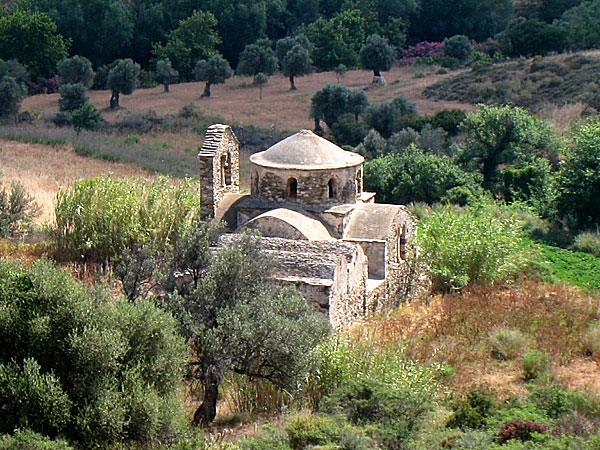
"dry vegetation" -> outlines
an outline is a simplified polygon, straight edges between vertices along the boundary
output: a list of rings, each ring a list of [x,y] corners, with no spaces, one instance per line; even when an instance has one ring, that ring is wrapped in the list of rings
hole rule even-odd
[[[502,361],[493,355],[490,336],[499,329],[517,329],[527,338],[521,352],[537,349],[546,352],[551,356],[551,375],[561,384],[570,389],[581,389],[599,394],[600,390],[600,379],[597,368],[598,355],[588,355],[584,347],[583,338],[590,325],[600,320],[600,297],[591,295],[580,289],[561,284],[551,285],[533,281],[525,281],[517,285],[503,285],[474,287],[469,290],[431,298],[426,302],[418,302],[401,307],[388,317],[375,319],[368,326],[380,342],[409,341],[409,355],[423,362],[444,362],[456,369],[456,377],[450,381],[457,392],[466,391],[474,385],[486,385],[500,394],[512,394],[519,395],[527,393],[520,368],[520,357]]]
[[[296,83],[298,91],[289,91],[289,80],[281,75],[273,76],[265,87],[263,93],[263,100],[259,99],[258,89],[252,86],[252,79],[247,77],[236,77],[225,84],[213,86],[211,98],[200,98],[205,83],[186,83],[171,85],[171,93],[164,93],[161,85],[150,89],[139,89],[129,96],[121,96],[121,109],[139,112],[153,110],[162,115],[178,111],[183,106],[192,102],[196,103],[205,113],[222,116],[227,122],[262,127],[273,127],[283,130],[296,130],[313,127],[314,123],[309,117],[310,101],[314,92],[329,83],[337,82],[334,72],[312,74],[298,79]],[[432,68],[417,69],[404,67],[393,69],[385,75],[388,85],[371,89],[372,73],[367,71],[350,71],[340,82],[350,88],[368,88],[367,93],[372,102],[388,101],[401,94],[416,103],[419,114],[431,114],[439,110],[455,108],[474,110],[474,106],[453,101],[438,101],[424,98],[420,95],[426,87],[451,75],[437,75]],[[39,111],[45,113],[54,113],[58,111],[58,93],[27,98],[23,103],[22,110]],[[120,112],[108,110],[110,91],[90,91],[91,102],[103,112],[105,118],[110,121],[114,120]],[[428,74],[424,77],[414,75]]]
[[[77,155],[71,148],[59,146],[49,146],[0,140],[0,165],[2,169],[3,181],[20,181],[24,186],[27,192],[31,193],[42,210],[41,216],[37,218],[38,223],[49,222],[53,216],[53,200],[59,189],[66,186],[76,179],[91,177],[112,173],[117,176],[151,176],[149,172],[132,165],[112,162]]]

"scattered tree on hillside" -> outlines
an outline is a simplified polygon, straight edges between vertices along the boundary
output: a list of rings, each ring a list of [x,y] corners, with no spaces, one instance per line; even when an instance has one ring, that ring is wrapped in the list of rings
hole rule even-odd
[[[294,46],[299,45],[305,48],[310,52],[312,50],[312,46],[310,42],[306,36],[302,34],[299,34],[294,36],[288,36],[277,41],[275,46],[275,50],[278,60],[280,66],[282,67],[285,58],[288,53]]]
[[[262,100],[263,91],[264,87],[268,82],[269,80],[268,76],[262,73],[258,73],[254,78],[253,83],[253,85],[258,86],[259,90],[259,99]]]
[[[82,129],[91,130],[99,128],[102,124],[102,117],[100,112],[91,103],[87,102],[79,108],[73,111],[70,118],[71,124],[78,135]]]
[[[270,77],[272,75],[277,71],[278,67],[277,57],[272,48],[264,43],[255,43],[246,46],[240,56],[237,68],[237,73],[241,75],[251,75],[255,77],[260,73]]]
[[[68,42],[58,33],[56,24],[47,14],[17,8],[16,10],[5,16],[0,16],[0,57],[7,59],[16,59],[27,68],[35,80],[53,75],[58,62],[67,56]]]
[[[324,88],[316,92],[311,99],[311,107],[310,116],[315,119],[315,132],[322,132],[320,125],[321,120],[325,121],[328,127],[331,129],[340,116],[346,113],[358,114],[368,103],[365,103],[366,98],[366,94],[361,94],[355,90],[350,89],[339,84],[327,84]]]
[[[233,72],[228,62],[220,55],[215,55],[206,60],[199,60],[196,64],[194,73],[197,80],[206,82],[204,90],[201,97],[211,97],[211,86],[215,84],[221,84],[227,82],[225,81],[233,76]]]
[[[21,83],[17,82],[13,77],[7,76],[0,80],[0,118],[4,118],[12,116],[14,117],[18,114],[22,101],[26,94],[26,90]]]
[[[8,76],[13,78],[25,88],[30,84],[30,77],[29,73],[26,68],[15,59],[5,60],[0,59],[0,80],[1,80]]]
[[[168,59],[171,63],[174,69],[176,69],[183,80],[189,80],[193,79],[193,73],[196,61],[208,58],[216,53],[216,47],[221,41],[218,34],[215,29],[217,25],[217,21],[211,12],[200,12],[196,11],[188,18],[179,22],[179,26],[169,34],[167,42],[164,45],[156,44],[153,51],[156,56],[161,59]]]
[[[164,87],[164,92],[169,92],[169,86],[172,82],[176,81],[179,74],[177,70],[173,69],[170,60],[166,59],[160,59],[156,65],[156,76],[158,80]]]
[[[203,240],[207,245],[197,247],[196,258],[206,264],[196,288],[189,286],[176,289],[167,304],[183,324],[194,355],[194,376],[201,380],[204,386],[203,401],[194,414],[194,423],[207,424],[215,419],[218,390],[225,374],[229,371],[255,378],[266,379],[281,387],[289,386],[306,368],[310,350],[325,337],[328,327],[326,321],[310,308],[305,301],[295,290],[276,288],[272,285],[271,276],[272,270],[270,261],[261,250],[260,241],[251,235],[243,234],[239,239],[225,246],[208,257],[210,239]]]
[[[334,71],[336,75],[337,83],[340,84],[340,80],[346,76],[347,71],[347,67],[343,64],[340,64],[334,68]]]
[[[394,61],[394,50],[388,43],[386,39],[376,34],[375,34],[368,37],[365,44],[361,49],[359,55],[361,67],[366,70],[373,70],[374,76],[372,82],[384,84],[386,82],[380,72],[390,70]]]
[[[60,98],[58,101],[60,111],[71,112],[81,107],[90,100],[86,93],[86,88],[83,83],[77,82],[79,83],[68,84],[64,84],[59,88]]]
[[[296,90],[294,79],[295,77],[299,77],[313,72],[313,67],[309,52],[306,48],[298,44],[297,44],[287,53],[283,61],[282,70],[283,75],[289,78],[290,84],[290,90]]]
[[[76,55],[70,58],[66,58],[60,61],[57,66],[58,74],[61,80],[61,84],[70,84],[81,83],[85,88],[89,89],[93,83],[95,74],[92,68],[92,64],[87,58]]]
[[[124,95],[129,95],[134,92],[137,86],[137,81],[140,70],[139,64],[135,63],[130,59],[118,60],[118,63],[109,71],[107,83],[112,92],[110,102],[111,109],[118,108],[119,106],[119,97],[121,93]]]

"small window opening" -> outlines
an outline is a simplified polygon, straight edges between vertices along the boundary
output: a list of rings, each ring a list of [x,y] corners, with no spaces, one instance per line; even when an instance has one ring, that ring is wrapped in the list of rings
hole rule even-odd
[[[401,261],[405,261],[406,259],[407,235],[406,237],[406,226],[403,226],[398,239],[398,259]]]
[[[290,178],[287,182],[287,197],[291,199],[297,199],[297,193],[298,183],[296,179],[294,178]]]
[[[251,193],[255,196],[259,196],[259,189],[260,177],[258,173],[259,172],[253,172],[252,175],[252,191]]]
[[[362,168],[359,168],[356,173],[356,187],[357,193],[358,195],[362,194]]]
[[[231,160],[231,155],[228,153],[221,156],[221,178],[222,184],[227,185],[231,185],[232,180],[231,165],[232,167]]]
[[[333,178],[329,180],[328,185],[328,198],[331,199],[336,199],[338,195],[338,190],[337,181]]]

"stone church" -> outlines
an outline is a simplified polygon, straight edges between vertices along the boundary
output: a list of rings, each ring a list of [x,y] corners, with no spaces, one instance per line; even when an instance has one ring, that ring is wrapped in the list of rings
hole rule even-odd
[[[308,130],[303,130],[250,157],[251,193],[240,193],[240,159],[239,142],[228,125],[212,125],[207,131],[199,154],[203,216],[225,221],[229,233],[221,237],[222,245],[236,238],[236,233],[255,228],[260,232],[264,249],[273,256],[276,263],[276,278],[281,283],[295,285],[308,301],[328,316],[333,326],[339,328],[368,316],[380,308],[396,305],[410,295],[417,275],[408,257],[413,253],[412,241],[416,233],[416,221],[405,206],[375,203],[375,194],[363,190],[363,156],[347,151]]]

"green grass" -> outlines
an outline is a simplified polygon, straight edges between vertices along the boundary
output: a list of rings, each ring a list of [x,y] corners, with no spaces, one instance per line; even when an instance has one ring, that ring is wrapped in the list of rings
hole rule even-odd
[[[600,290],[600,258],[591,255],[586,253],[572,251],[536,242],[534,244],[543,264],[544,269],[548,271],[553,280],[562,282],[573,285]]]

